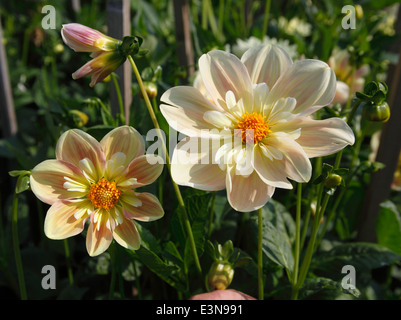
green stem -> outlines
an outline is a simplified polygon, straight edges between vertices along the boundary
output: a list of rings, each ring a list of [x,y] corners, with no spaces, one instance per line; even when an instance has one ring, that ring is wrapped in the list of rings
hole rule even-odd
[[[163,135],[161,133],[161,129],[148,96],[138,69],[132,57],[128,55],[128,59],[132,67],[134,73],[138,82],[141,92],[144,98],[145,103],[154,126],[157,130],[158,138],[160,139],[164,154],[166,158],[167,167],[168,167],[170,175],[171,177],[171,165],[170,160],[164,139]],[[185,204],[178,186],[172,178],[173,188],[177,198],[182,214],[183,214],[184,224],[187,231],[193,256],[197,270],[202,275],[202,271],[198,256],[194,239]]]
[[[257,210],[258,216],[258,246],[257,251],[258,249],[257,255],[258,263],[257,261],[258,267],[258,294],[259,300],[264,300],[264,292],[263,271],[263,254],[262,250],[263,230],[263,219],[262,208],[261,208]]]
[[[266,34],[267,36],[268,23],[270,11],[271,4],[271,0],[267,0],[265,6],[264,19],[262,32],[261,36],[261,40],[263,40],[263,38]]]
[[[208,232],[207,233],[209,238],[210,238],[212,230],[212,226],[214,213],[214,208],[216,196],[216,192],[214,191],[212,194],[211,207],[210,205],[209,216]]]
[[[293,288],[292,295],[292,299],[297,299],[299,290],[302,287],[307,275],[311,261],[315,248],[315,244],[318,231],[321,219],[327,206],[328,201],[330,197],[330,195],[326,193],[324,199],[323,197],[322,205],[314,217],[314,221],[311,235],[302,265],[300,270],[299,277],[297,283]]]
[[[223,31],[224,16],[225,10],[224,12],[225,7],[224,2],[226,0],[220,0],[219,3],[218,21],[218,31],[219,37],[221,37],[222,39]]]
[[[207,6],[207,10],[208,18],[211,30],[212,30],[212,32],[218,40],[222,41],[223,34],[219,34],[219,32],[218,27],[216,23],[215,16],[214,14],[212,5],[210,0],[203,0],[203,2],[206,2]]]
[[[129,123],[126,123],[124,106],[121,93],[117,79],[117,78],[114,72],[112,72],[111,75],[112,80],[115,87],[117,97],[120,111],[120,118],[122,123],[127,124]]]
[[[113,240],[109,248],[110,257],[111,265],[111,276],[109,292],[109,300],[113,300],[114,299],[114,295],[116,279],[116,261],[115,245]]]
[[[142,300],[142,292],[139,279],[138,273],[136,267],[136,262],[134,258],[133,257],[132,261],[134,273],[135,280],[136,286],[138,293],[138,299],[141,300]]]
[[[64,248],[66,261],[68,273],[69,284],[72,285],[74,284],[74,279],[71,264],[70,249],[69,251],[68,239],[65,239],[63,240],[64,244]]]
[[[202,2],[202,29],[206,30],[207,28],[208,13],[207,8],[208,4],[206,0],[205,0],[203,1]]]
[[[122,269],[121,252],[121,248],[120,246],[116,246],[116,250],[117,266],[118,277],[119,283],[120,297],[121,299],[125,299],[124,290],[123,280],[122,273]]]
[[[306,236],[307,231],[309,224],[309,222],[311,214],[311,203],[309,200],[308,205],[305,215],[305,218],[304,218],[302,230],[300,244],[300,248],[303,248]]]
[[[14,192],[12,210],[12,229],[13,247],[15,259],[18,280],[20,292],[20,296],[21,300],[27,300],[27,296],[25,283],[24,276],[23,267],[21,257],[19,244],[18,227],[18,197],[16,192]]]
[[[297,194],[296,215],[296,229],[295,242],[294,263],[293,279],[292,280],[293,286],[295,286],[298,280],[299,256],[300,258],[300,228],[301,212],[302,190],[302,184],[298,182]]]

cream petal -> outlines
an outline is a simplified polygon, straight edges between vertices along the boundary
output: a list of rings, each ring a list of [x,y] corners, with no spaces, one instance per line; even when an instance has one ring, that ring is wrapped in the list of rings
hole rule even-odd
[[[248,49],[243,55],[241,59],[247,69],[251,79],[252,84],[266,83],[269,88],[273,87],[277,80],[292,64],[292,60],[286,51],[277,46],[271,45],[260,45]]]
[[[196,136],[201,134],[201,130],[214,128],[213,125],[204,120],[204,113],[211,110],[225,111],[222,109],[217,107],[210,102],[202,95],[200,91],[195,88],[187,86],[179,86],[168,89],[161,97],[161,101],[170,105],[161,104],[159,109],[171,127],[176,130],[190,136]]]
[[[125,219],[123,223],[119,224],[114,230],[113,233],[113,237],[116,241],[118,243],[125,248],[132,250],[136,250],[140,248],[141,239],[138,231],[134,221],[129,220]]]
[[[236,174],[236,170],[235,166],[230,166],[227,172],[226,178],[227,196],[229,203],[236,211],[245,212],[250,212],[258,209],[265,205],[273,195],[275,188],[263,182],[255,171],[247,177]]]
[[[129,206],[138,207],[142,205],[142,203],[140,199],[139,199],[134,191],[130,190],[129,190],[125,192],[124,192],[119,199],[119,201],[123,204],[123,208],[125,205]]]
[[[253,94],[254,100],[253,107],[251,111],[252,112],[257,112],[266,115],[264,111],[266,104],[268,96],[269,90],[270,90],[266,83],[261,83],[257,84],[253,84]]]
[[[256,146],[254,154],[254,161],[253,165],[261,180],[265,183],[274,187],[287,189],[291,189],[293,188],[292,184],[288,181],[283,161],[275,159],[269,159],[266,155],[264,151],[262,146]],[[269,151],[274,148],[271,146],[264,147]]]
[[[84,228],[85,223],[89,215],[89,211],[91,207],[89,200],[74,201],[59,200],[50,207],[46,215],[44,225],[44,231],[46,236],[51,239],[64,239],[79,234]]]
[[[216,127],[220,129],[231,128],[233,125],[232,120],[225,115],[221,112],[217,111],[206,111],[203,116],[204,120]]]
[[[245,177],[250,175],[253,171],[254,169],[252,165],[253,159],[253,152],[254,146],[250,147],[247,143],[246,147],[244,147],[240,148],[237,152],[233,151],[235,152],[235,157],[234,155],[236,166],[236,174],[239,174]]]
[[[296,106],[296,99],[289,97],[285,98],[281,98],[272,105],[267,104],[264,109],[263,113],[268,120],[269,124],[273,125],[278,122],[282,122],[283,120],[287,121],[295,117],[291,113],[293,112]]]
[[[282,160],[283,156],[283,154],[276,148],[271,146],[267,146],[262,143],[259,143],[258,146],[260,150],[257,151],[260,151],[267,157],[271,160],[275,160],[274,159],[278,160]]]
[[[171,171],[172,177],[177,184],[192,187],[203,190],[212,191],[221,190],[225,188],[225,173],[220,169],[219,165],[214,163],[215,155],[218,149],[214,144],[215,141],[207,139],[190,138],[188,137],[179,142],[174,150],[171,163]],[[200,152],[198,148],[201,145]]]
[[[136,193],[132,191],[134,193],[135,197],[141,204],[138,206],[134,206],[130,203],[126,199],[122,200],[122,203],[124,215],[127,219],[134,219],[140,221],[146,221],[144,222],[153,221],[162,218],[164,215],[164,211],[158,199],[153,195],[149,193]]]
[[[126,156],[125,154],[121,152],[117,152],[108,160],[106,162],[104,177],[109,181],[114,180],[124,172],[126,168],[125,164],[126,160]]]
[[[71,199],[85,196],[81,191],[66,190],[69,188],[64,186],[64,183],[73,181],[82,186],[89,186],[89,184],[84,176],[83,176],[81,171],[75,166],[68,162],[60,160],[45,160],[34,167],[31,172],[30,183],[31,189],[37,198],[44,202],[51,205],[61,199]]]
[[[107,133],[100,142],[101,147],[103,148],[106,160],[110,160],[117,153],[122,153],[126,156],[125,161],[119,165],[126,166],[135,158],[144,154],[145,148],[145,142],[142,136],[137,130],[130,126],[120,126]]]
[[[95,167],[95,166],[92,161],[88,158],[85,158],[79,161],[79,167],[82,171],[83,174],[87,179],[90,183],[94,183],[100,179],[99,173]]]
[[[201,56],[199,60],[199,71],[206,89],[216,104],[218,104],[223,108],[227,107],[226,106],[225,100],[227,91],[232,91],[237,101],[242,99],[245,106],[251,105],[253,101],[252,96],[252,84],[247,70],[242,62],[233,54],[219,50],[214,50]]]
[[[270,145],[276,148],[283,154],[283,158],[281,161],[284,166],[284,171],[287,177],[298,182],[307,182],[311,179],[312,167],[310,161],[307,155],[301,146],[291,138],[284,136],[272,136],[266,139],[268,145]]]
[[[117,186],[123,186],[127,180],[131,179],[134,183],[129,188],[136,188],[147,185],[152,183],[159,177],[163,170],[164,166],[161,161],[154,161],[156,156],[145,154],[147,155],[142,155],[132,160],[128,167],[126,172],[122,178],[117,181]]]
[[[297,104],[293,112],[309,114],[315,111],[319,108],[330,104],[334,97],[336,90],[336,78],[333,70],[324,62],[317,60],[305,59],[296,62],[282,74],[271,89],[268,99],[268,104],[273,104],[281,98],[291,97],[296,99]]]
[[[301,128],[301,136],[296,141],[303,149],[309,158],[329,155],[337,152],[349,145],[353,145],[355,141],[355,137],[352,130],[343,119],[337,118],[331,118],[323,120],[315,120],[305,117],[301,117],[296,121],[297,126]]]
[[[87,232],[86,239],[86,247],[88,252],[90,256],[96,256],[102,253],[108,249],[113,238],[113,234],[110,227],[108,227],[109,220],[108,213],[104,211],[103,215],[97,210],[97,214],[98,218],[96,222],[91,221]]]
[[[334,103],[339,103],[342,105],[343,105],[347,102],[349,95],[349,86],[345,83],[341,81],[337,81],[336,92],[335,96],[332,102],[332,105],[336,104]]]
[[[56,158],[59,160],[63,160],[71,163],[77,167],[79,167],[79,162],[87,157],[92,162],[97,173],[98,178],[102,175],[105,163],[105,157],[101,146],[98,141],[88,134],[81,130],[77,129],[71,129],[62,134],[57,143],[56,148]]]

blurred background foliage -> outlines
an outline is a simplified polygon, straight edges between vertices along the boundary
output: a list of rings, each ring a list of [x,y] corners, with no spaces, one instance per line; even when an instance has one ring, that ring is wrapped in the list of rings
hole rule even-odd
[[[80,1],[80,10],[75,11],[69,0],[47,1],[12,1],[0,0],[0,12],[3,34],[18,125],[18,134],[11,138],[2,136],[0,140],[1,183],[0,202],[0,296],[4,299],[18,299],[18,287],[11,241],[11,206],[16,179],[8,175],[9,170],[30,170],[38,163],[54,156],[56,142],[61,133],[70,128],[81,128],[99,139],[111,128],[121,123],[110,115],[109,82],[101,83],[90,89],[88,77],[73,81],[70,75],[88,60],[88,54],[77,54],[63,44],[60,34],[61,24],[77,22],[107,33],[105,0]],[[18,226],[28,297],[32,299],[97,299],[116,298],[139,299],[182,299],[204,291],[204,279],[197,276],[191,260],[184,230],[178,219],[177,204],[167,181],[168,176],[165,171],[160,180],[148,189],[161,197],[166,213],[164,218],[149,225],[140,225],[144,245],[136,252],[128,252],[116,245],[99,257],[89,258],[85,248],[84,234],[62,241],[48,240],[43,233],[43,222],[48,206],[40,202],[28,191],[19,194]],[[295,60],[303,58],[316,58],[327,62],[335,48],[347,49],[355,66],[369,65],[370,71],[364,81],[379,80],[386,81],[388,66],[397,64],[398,54],[391,51],[391,46],[400,39],[396,29],[398,1],[363,0],[359,1],[308,0],[267,1],[191,0],[190,5],[191,27],[195,65],[201,54],[213,49],[227,50],[239,55],[254,43],[267,42],[278,43],[287,49]],[[400,191],[394,191],[382,208],[376,228],[379,244],[353,245],[356,238],[356,227],[371,172],[368,164],[353,176],[346,193],[312,263],[311,275],[300,298],[353,299],[357,296],[344,291],[340,286],[342,265],[355,263],[357,271],[357,285],[362,299],[399,299],[401,295],[401,269],[398,263],[401,252]],[[215,194],[183,188],[203,269],[205,274],[213,262],[203,248],[208,240],[223,243],[232,239],[236,253],[249,262],[236,268],[231,287],[256,297],[256,215],[233,212],[226,201],[225,192]],[[161,94],[170,87],[184,82],[188,70],[178,62],[173,1],[155,0],[131,0],[131,32],[144,38],[143,47],[149,51],[136,61],[145,81],[153,82],[159,90],[153,101],[158,105]],[[294,237],[295,192],[277,190],[274,199],[264,207],[265,229],[276,234],[272,239],[267,233],[264,243],[266,284],[265,296],[272,299],[289,299],[290,289],[286,275],[285,248],[292,248]],[[129,123],[144,135],[152,126],[135,80],[132,85],[133,95]],[[41,286],[43,275],[40,271],[44,265],[54,265],[57,271],[56,290],[44,290]],[[341,10],[345,4],[358,5],[356,29],[342,29],[341,22],[345,15]],[[48,3],[56,8],[56,30],[45,30],[40,26],[44,15],[40,10]],[[381,128],[381,124],[370,126],[360,150],[359,162],[369,161],[371,136]],[[333,111],[322,109],[322,118],[331,116]],[[310,204],[305,200],[302,207],[308,212]],[[345,153],[346,162],[351,156],[348,149]]]

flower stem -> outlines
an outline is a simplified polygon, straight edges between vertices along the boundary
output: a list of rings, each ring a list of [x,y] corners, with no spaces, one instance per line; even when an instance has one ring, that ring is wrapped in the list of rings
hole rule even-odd
[[[118,82],[116,76],[114,72],[110,73],[112,80],[115,87],[117,97],[119,105],[120,113],[120,117],[121,121],[123,124],[127,124],[126,121],[125,117],[125,113],[124,106],[121,93]]]
[[[330,196],[327,192],[323,199],[322,204],[315,216],[314,219],[311,235],[302,265],[299,273],[299,277],[297,283],[293,288],[292,295],[292,299],[297,299],[299,290],[302,286],[306,278],[315,248],[315,244],[320,223],[322,217],[327,206],[328,201]]]
[[[19,244],[18,229],[18,197],[16,192],[14,192],[12,208],[12,229],[13,247],[14,253],[18,279],[20,292],[20,296],[21,300],[27,300],[27,296],[23,269],[21,257]]]
[[[265,5],[264,18],[263,27],[261,36],[261,40],[263,40],[263,38],[266,34],[267,36],[268,23],[270,11],[271,4],[271,0],[267,0]]]
[[[127,57],[131,65],[139,85],[142,94],[147,108],[152,121],[154,126],[157,130],[158,138],[160,139],[168,168],[171,177],[171,165],[170,160],[164,139],[163,135],[160,133],[161,129],[152,106],[145,88],[141,77],[133,58],[130,56]],[[193,256],[197,270],[201,275],[202,271],[198,256],[194,239],[185,204],[178,186],[172,178],[173,189],[175,193],[183,216],[184,222],[185,227],[187,231]]]
[[[69,248],[68,241],[68,239],[64,239],[63,241],[64,243],[64,247],[65,255],[67,266],[69,283],[71,285],[75,284],[74,283],[74,279],[72,270],[71,265],[71,260]]]
[[[137,270],[136,262],[134,258],[132,260],[134,274],[136,286],[138,297],[139,300],[142,300],[142,292],[140,284],[139,277]]]
[[[114,295],[116,279],[116,254],[115,249],[116,251],[115,245],[113,240],[112,243],[110,245],[109,250],[111,266],[111,276],[109,292],[109,300],[113,300],[114,299]]]
[[[210,238],[212,230],[212,226],[214,213],[214,208],[216,196],[216,192],[215,190],[212,194],[211,207],[210,205],[209,216],[209,220],[208,229],[207,233],[209,238]]]
[[[293,279],[292,281],[294,287],[297,283],[298,277],[299,260],[300,254],[300,228],[301,212],[302,190],[302,184],[298,183],[297,193],[296,214],[296,229],[295,242],[294,263]]]
[[[262,208],[261,208],[257,210],[258,216],[258,250],[257,254],[258,260],[258,294],[259,300],[264,300],[264,292],[263,271],[263,254],[262,250],[263,230],[263,221]]]

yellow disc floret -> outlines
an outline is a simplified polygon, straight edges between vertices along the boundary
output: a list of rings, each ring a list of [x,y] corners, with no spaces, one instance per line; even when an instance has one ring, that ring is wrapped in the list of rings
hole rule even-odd
[[[240,129],[243,130],[238,134],[242,135],[242,142],[249,144],[255,144],[259,142],[268,135],[271,131],[269,128],[268,124],[263,115],[259,113],[254,112],[252,113],[246,113],[242,115],[242,117],[237,124],[236,129]]]
[[[97,183],[92,185],[88,194],[87,193],[87,198],[91,201],[96,208],[102,208],[108,210],[113,207],[114,207],[118,200],[121,194],[121,191],[117,189],[115,182],[110,182],[103,178]]]

